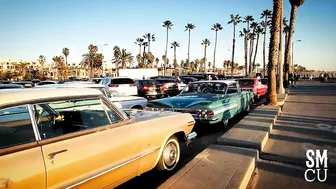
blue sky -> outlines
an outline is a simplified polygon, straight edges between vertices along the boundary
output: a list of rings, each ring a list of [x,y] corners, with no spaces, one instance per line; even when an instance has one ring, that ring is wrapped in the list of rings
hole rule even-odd
[[[62,48],[66,47],[70,48],[69,62],[79,63],[81,59],[81,55],[87,52],[88,44],[109,44],[103,48],[105,59],[109,64],[113,54],[113,46],[117,45],[130,51],[135,55],[138,53],[138,46],[134,44],[135,39],[146,33],[154,33],[157,39],[151,46],[152,53],[159,58],[165,53],[165,30],[162,26],[163,20],[171,20],[174,25],[169,34],[169,43],[175,40],[182,46],[177,51],[178,62],[187,58],[187,51],[188,33],[184,31],[184,26],[188,23],[192,23],[197,26],[191,34],[191,44],[190,55],[191,59],[202,58],[204,49],[200,42],[207,37],[212,42],[208,50],[208,59],[212,63],[215,33],[211,29],[212,23],[219,22],[225,27],[219,32],[216,62],[217,67],[221,67],[224,60],[230,59],[232,42],[232,26],[227,24],[230,14],[253,15],[258,22],[263,9],[272,9],[272,0],[178,0],[160,1],[148,0],[144,1],[132,0],[117,1],[113,0],[27,0],[0,0],[0,60],[10,59],[15,60],[36,60],[40,54],[45,55],[49,63],[54,55],[61,55]],[[315,0],[306,0],[305,4],[298,9],[294,39],[301,39],[302,43],[296,43],[294,62],[312,69],[336,70],[336,26],[334,22],[336,14],[336,0],[325,0],[321,3]],[[244,64],[243,40],[237,36],[235,61],[242,65]],[[284,14],[289,20],[290,10],[289,0],[284,0]],[[256,62],[262,64],[262,39],[259,46]],[[173,51],[169,48],[168,55],[171,63],[173,59]],[[246,24],[239,24],[237,31],[241,30]]]

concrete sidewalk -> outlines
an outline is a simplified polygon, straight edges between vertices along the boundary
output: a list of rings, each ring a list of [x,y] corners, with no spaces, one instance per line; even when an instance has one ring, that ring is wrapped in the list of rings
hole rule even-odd
[[[186,188],[190,189],[219,188],[230,188],[234,189],[239,188],[246,188],[256,166],[256,162],[259,156],[258,151],[262,149],[265,145],[271,130],[280,111],[280,107],[276,106],[260,106],[251,112],[222,136],[218,138],[217,145],[210,146],[202,152],[159,187],[159,188],[164,189],[169,188],[173,189]],[[286,99],[286,95],[280,96],[279,102]]]
[[[257,180],[255,188],[279,188],[336,188],[336,177],[335,173],[336,163],[336,84],[321,83],[315,82],[298,82],[298,85],[292,88],[280,115],[277,120],[270,134],[269,139],[260,154],[260,158],[257,163]],[[304,179],[304,173],[306,169],[306,160],[307,162],[306,151],[309,149],[318,150],[328,149],[328,175],[327,180],[323,183],[316,182],[310,183]]]

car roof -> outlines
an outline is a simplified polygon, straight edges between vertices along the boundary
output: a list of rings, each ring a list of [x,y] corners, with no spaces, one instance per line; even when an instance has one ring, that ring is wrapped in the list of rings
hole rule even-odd
[[[18,84],[0,84],[0,89],[8,89],[19,88],[23,88],[23,86]]]
[[[236,81],[234,80],[206,80],[202,81],[196,81],[191,83],[202,83],[206,82],[213,83],[224,83],[228,85],[233,84],[231,83],[236,83]]]
[[[125,77],[119,76],[121,77],[117,76],[119,77],[104,77],[103,80],[104,78],[111,79],[132,79],[129,77]]]
[[[38,86],[35,88],[104,88],[105,86],[101,84],[89,83],[63,83],[65,84],[61,84],[47,85]]]
[[[75,88],[25,88],[23,89],[8,89],[0,90],[0,107],[14,106],[26,103],[30,103],[41,102],[49,100],[58,99],[66,99],[78,97],[94,97],[103,96],[102,92],[96,89],[88,88],[77,89]]]

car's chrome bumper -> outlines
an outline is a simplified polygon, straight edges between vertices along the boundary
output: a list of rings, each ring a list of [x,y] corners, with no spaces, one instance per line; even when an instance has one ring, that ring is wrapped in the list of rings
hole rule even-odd
[[[200,117],[196,114],[192,114],[193,118],[197,121],[216,121],[220,118],[218,116],[204,117]]]
[[[186,145],[188,145],[192,142],[193,138],[194,140],[195,138],[197,135],[197,133],[196,132],[192,132],[188,134],[185,136]]]

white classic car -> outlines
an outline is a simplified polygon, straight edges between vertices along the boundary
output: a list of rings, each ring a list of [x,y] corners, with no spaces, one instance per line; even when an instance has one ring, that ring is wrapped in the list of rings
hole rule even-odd
[[[125,96],[121,95],[116,91],[111,91],[106,89],[104,85],[91,83],[65,83],[63,84],[45,85],[37,87],[38,88],[94,88],[98,89],[107,97],[118,107],[122,109],[142,109],[146,107],[148,102],[146,98],[134,96]]]

